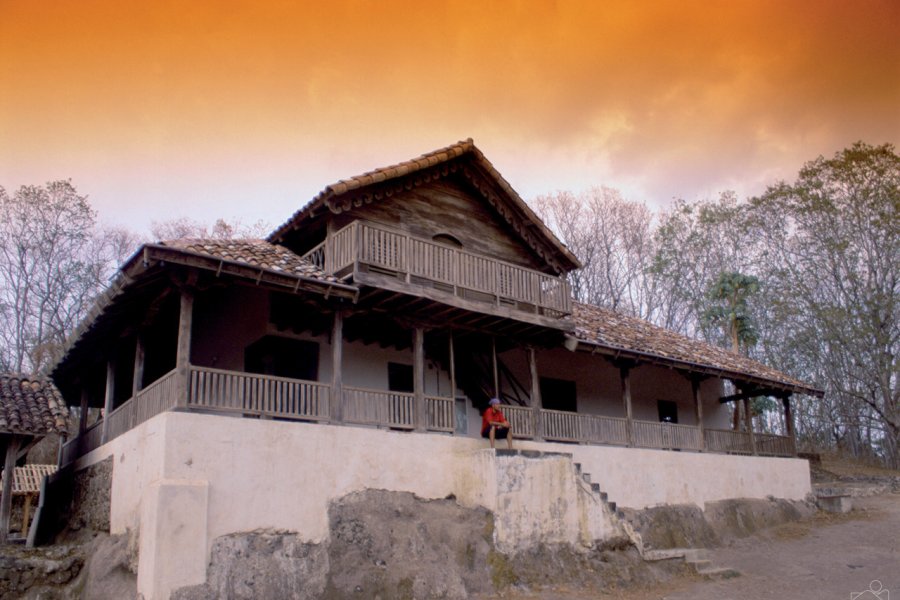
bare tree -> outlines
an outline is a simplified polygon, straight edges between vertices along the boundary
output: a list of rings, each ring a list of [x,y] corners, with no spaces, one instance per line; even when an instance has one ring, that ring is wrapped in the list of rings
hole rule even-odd
[[[103,259],[90,251],[95,218],[85,196],[79,195],[70,181],[54,181],[42,186],[22,186],[11,196],[0,186],[0,300],[5,316],[0,326],[0,353],[7,368],[17,371],[37,371],[47,366],[71,329],[75,326],[100,285],[104,271]]]
[[[828,159],[821,157],[805,165],[794,184],[779,183],[754,202],[755,232],[766,239],[771,256],[765,275],[778,296],[773,315],[781,341],[774,337],[767,343],[787,349],[796,352],[795,367],[824,385],[833,407],[828,419],[834,423],[833,440],[853,446],[863,445],[869,437],[893,466],[900,466],[900,305],[900,159],[891,145],[874,147],[859,142]]]
[[[181,217],[175,219],[159,222],[153,222],[151,226],[151,235],[154,240],[170,240],[187,238],[210,239],[231,239],[264,238],[272,229],[268,223],[262,220],[247,225],[238,220],[229,221],[219,218],[211,225],[186,217]]]
[[[644,275],[650,264],[653,255],[651,230],[652,214],[645,205],[625,200],[617,190],[605,187],[596,187],[577,195],[564,192],[538,197],[534,203],[538,213],[580,259],[584,267],[570,276],[574,295],[580,301],[605,306],[638,316],[645,316],[648,301],[649,288],[644,283]]]

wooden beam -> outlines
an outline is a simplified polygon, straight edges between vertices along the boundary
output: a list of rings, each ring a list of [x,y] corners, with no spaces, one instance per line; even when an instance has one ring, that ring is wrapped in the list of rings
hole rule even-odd
[[[630,377],[630,369],[627,367],[620,367],[620,377],[625,415],[627,422],[626,426],[627,442],[628,447],[633,445],[633,438],[632,431],[633,427],[632,404]]]
[[[498,370],[498,363],[496,347],[496,337],[491,336],[492,364],[494,397],[500,399],[499,377]]]
[[[746,426],[749,437],[752,455],[757,455],[757,450],[755,440],[755,435],[753,430],[752,409],[751,403],[749,398],[742,400],[745,414]]]
[[[16,435],[9,435],[7,439],[6,450],[2,480],[2,496],[0,496],[0,544],[6,543],[8,539],[12,502],[12,493],[16,460],[19,446],[21,442],[21,438]]]
[[[134,398],[143,387],[143,383],[145,359],[145,355],[144,336],[139,334],[136,339],[134,366],[132,385],[132,392],[131,397]]]
[[[719,403],[722,404],[739,401],[763,395],[769,395],[766,389],[760,388],[753,388],[746,390],[740,390],[739,393],[723,396],[719,398]]]
[[[542,399],[540,391],[540,382],[536,359],[536,351],[534,347],[530,345],[528,352],[529,367],[531,376],[531,406],[533,411],[532,415],[534,427],[534,437],[535,441],[543,441],[543,431],[541,419]]]
[[[457,390],[456,371],[454,341],[454,333],[451,329],[448,334],[449,358],[450,379],[451,393],[450,395],[454,402],[454,409],[456,400]]]
[[[781,399],[782,402],[786,435],[791,439],[791,444],[793,449],[793,453],[796,454],[796,445],[792,412],[791,408],[790,395]]]
[[[331,339],[332,351],[332,378],[331,401],[331,421],[335,423],[342,423],[343,417],[342,363],[343,337],[343,313],[340,311],[335,311],[334,315]]]
[[[114,408],[115,380],[115,363],[114,359],[107,360],[105,392],[104,411],[101,427],[101,444],[105,444],[109,438],[109,417]]]
[[[425,353],[424,348],[424,328],[420,326],[414,327],[414,340],[413,344],[414,356],[414,403],[415,425],[417,431],[425,431],[427,428],[427,422],[425,401],[424,384],[425,375],[424,372]]]
[[[81,388],[80,403],[79,428],[79,436],[83,434],[86,429],[89,406],[89,393],[86,387]]]
[[[176,406],[187,406],[189,400],[188,395],[192,327],[194,298],[193,291],[187,288],[181,288],[179,322],[176,355],[176,368],[181,382],[177,389]]]
[[[701,451],[706,449],[705,433],[705,429],[703,421],[703,410],[701,386],[701,378],[690,378],[695,405],[695,416],[700,435],[700,441]]]

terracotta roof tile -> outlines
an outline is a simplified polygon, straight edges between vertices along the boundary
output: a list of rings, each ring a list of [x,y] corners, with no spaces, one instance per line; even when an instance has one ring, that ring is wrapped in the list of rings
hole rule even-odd
[[[238,262],[299,276],[331,282],[338,282],[336,278],[327,274],[322,270],[285,247],[254,239],[228,240],[194,239],[186,238],[165,241],[161,244],[174,248],[233,262]]]
[[[66,431],[66,419],[68,412],[62,396],[56,387],[49,379],[16,374],[1,374],[0,379],[0,432],[10,432],[42,435],[48,433]]]
[[[583,341],[614,349],[654,356],[676,362],[693,364],[738,375],[767,380],[784,386],[800,388],[811,392],[816,389],[805,383],[749,358],[654,325],[644,320],[628,316],[609,309],[573,302],[573,318],[576,324],[576,337]]]

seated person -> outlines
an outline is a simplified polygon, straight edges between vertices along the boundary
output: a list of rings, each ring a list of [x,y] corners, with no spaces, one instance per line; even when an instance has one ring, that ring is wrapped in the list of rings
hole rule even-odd
[[[506,439],[508,444],[509,449],[513,449],[511,432],[510,430],[511,426],[501,411],[497,408],[500,404],[500,400],[496,398],[492,398],[489,403],[482,416],[482,426],[481,433],[483,438],[489,438],[491,449],[495,449],[495,438]]]

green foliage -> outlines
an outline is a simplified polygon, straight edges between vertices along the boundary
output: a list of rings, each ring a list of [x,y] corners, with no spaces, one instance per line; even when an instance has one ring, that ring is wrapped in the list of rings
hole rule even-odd
[[[707,299],[713,303],[703,312],[701,319],[705,323],[722,328],[731,342],[733,351],[739,352],[741,347],[748,348],[754,346],[758,340],[758,333],[749,310],[748,299],[759,292],[760,284],[757,277],[736,272],[722,272],[710,286],[707,292]]]

